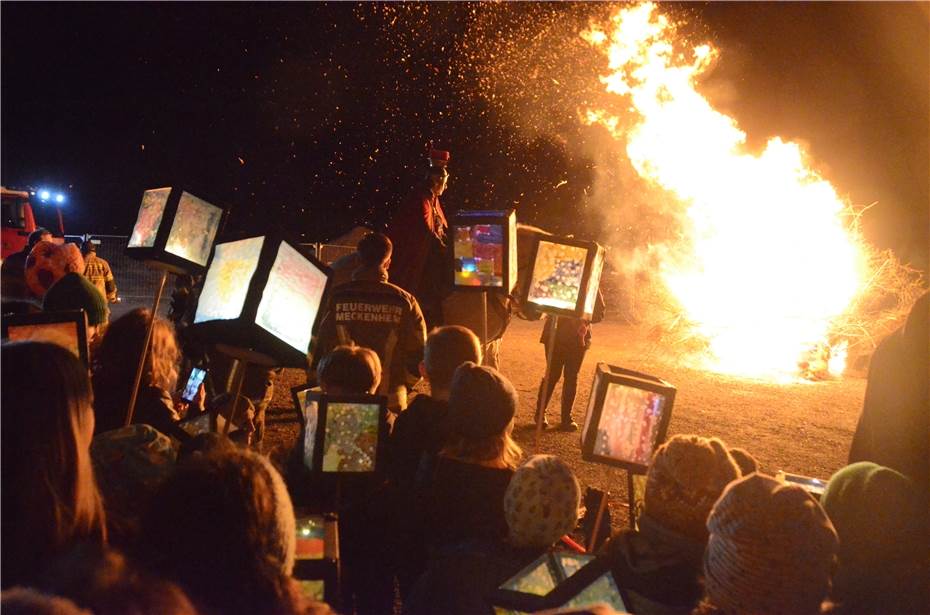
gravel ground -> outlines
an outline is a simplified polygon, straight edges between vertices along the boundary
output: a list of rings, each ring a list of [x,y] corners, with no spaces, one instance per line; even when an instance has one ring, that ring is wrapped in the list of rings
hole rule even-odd
[[[825,479],[844,465],[865,391],[865,379],[853,378],[832,381],[779,384],[725,376],[676,365],[636,327],[606,321],[594,326],[593,343],[581,372],[574,418],[581,424],[597,362],[606,362],[656,375],[678,387],[668,434],[687,433],[720,437],[731,447],[743,447],[757,457],[764,472],[775,473],[778,469]],[[527,454],[550,453],[562,457],[572,466],[582,485],[609,491],[614,530],[627,523],[625,471],[581,460],[578,433],[545,432],[536,449],[532,421],[537,387],[544,371],[545,359],[539,339],[542,323],[514,320],[503,343],[502,370],[513,382],[520,395],[520,406],[516,418],[515,437]],[[298,428],[289,389],[306,381],[302,370],[286,370],[276,387],[274,400],[268,415],[264,449],[274,460],[281,460],[297,438]],[[558,386],[548,413],[557,416],[561,393]]]

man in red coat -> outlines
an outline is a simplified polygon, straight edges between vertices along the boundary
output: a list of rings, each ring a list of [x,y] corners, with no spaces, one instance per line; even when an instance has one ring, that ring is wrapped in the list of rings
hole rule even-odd
[[[439,150],[430,150],[430,166],[423,180],[404,200],[388,226],[387,233],[394,245],[394,253],[390,270],[391,282],[409,291],[418,299],[429,327],[442,324],[441,302],[448,285],[446,273],[449,267],[446,246],[447,221],[439,199],[446,189],[449,175],[447,168],[450,152]]]

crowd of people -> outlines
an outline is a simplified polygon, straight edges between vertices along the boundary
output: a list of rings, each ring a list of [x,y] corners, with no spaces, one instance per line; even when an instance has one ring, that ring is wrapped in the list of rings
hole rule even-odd
[[[389,281],[393,242],[373,232],[360,240],[352,279],[334,290],[307,381],[329,395],[383,395],[388,401],[384,465],[374,474],[347,478],[311,473],[303,461],[305,430],[295,438],[293,455],[279,466],[221,432],[195,433],[186,428],[195,417],[229,414],[228,396],[209,397],[202,388],[191,402],[178,398],[178,377],[186,356],[172,324],[142,308],[108,322],[107,296],[73,267],[46,288],[42,304],[46,310],[84,309],[93,332],[89,367],[63,347],[39,341],[2,344],[2,534],[0,568],[3,610],[12,613],[168,613],[239,614],[354,613],[465,614],[494,613],[491,592],[542,555],[555,550],[584,551],[577,540],[583,489],[568,463],[552,455],[526,456],[512,436],[519,395],[505,374],[482,363],[482,342],[465,326],[436,326],[429,331],[415,296]],[[632,613],[914,613],[928,610],[928,496],[924,440],[904,454],[885,441],[881,421],[891,393],[885,379],[892,363],[926,343],[926,295],[892,348],[879,352],[849,464],[831,477],[821,498],[763,473],[750,451],[731,448],[717,437],[674,434],[655,451],[646,474],[642,506],[634,526],[617,532],[593,554],[610,570]],[[342,591],[331,606],[306,593],[293,577],[297,536],[295,510],[338,513]],[[568,340],[559,360],[565,372],[561,428],[571,431],[575,378],[590,339],[590,322],[575,322],[556,332],[555,340]],[[894,388],[896,415],[926,418],[926,374],[894,372],[894,379],[923,378],[923,388],[911,381]],[[151,327],[132,424],[125,425],[136,370]],[[38,305],[4,296],[3,314],[39,309]],[[407,399],[412,384],[422,377],[429,390]]]

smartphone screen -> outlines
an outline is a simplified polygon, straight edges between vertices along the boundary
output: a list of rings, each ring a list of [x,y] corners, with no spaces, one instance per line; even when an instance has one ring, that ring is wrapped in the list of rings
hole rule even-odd
[[[201,368],[194,367],[192,370],[182,395],[182,399],[190,403],[194,400],[200,387],[203,382],[207,371]]]

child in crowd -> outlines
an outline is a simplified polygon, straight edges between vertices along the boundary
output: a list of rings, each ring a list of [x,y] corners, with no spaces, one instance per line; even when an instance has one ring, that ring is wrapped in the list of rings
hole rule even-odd
[[[771,477],[756,473],[730,483],[716,502],[707,521],[709,535],[704,561],[705,597],[695,614],[736,613],[818,615],[829,592],[838,549],[837,534],[823,509],[802,487],[784,484]]]
[[[292,488],[295,498],[311,508],[338,512],[340,525],[340,553],[342,560],[342,599],[344,604],[353,605],[359,614],[389,612],[393,601],[393,575],[388,563],[385,528],[390,522],[380,478],[366,475],[346,477],[334,475],[311,475],[304,462],[303,452],[310,444],[305,438],[312,438],[314,434],[301,429],[302,446],[297,446],[300,460],[292,460],[290,475],[300,477]],[[378,355],[371,349],[359,346],[344,345],[335,347],[331,352],[320,359],[317,366],[317,379],[324,394],[331,395],[373,395],[378,390],[382,376],[382,367]]]
[[[447,440],[439,455],[429,488],[427,524],[424,539],[435,547],[472,538],[503,539],[507,534],[507,525],[503,515],[503,496],[523,452],[511,436],[517,403],[517,392],[507,378],[495,369],[467,362],[455,370],[450,389]]]
[[[3,520],[0,526],[2,557],[2,584],[4,588],[32,583],[52,557],[62,554],[82,542],[100,545],[106,542],[105,518],[102,501],[93,472],[89,448],[94,430],[91,387],[85,366],[68,350],[50,343],[30,342],[3,345],[0,354],[2,369],[2,426],[0,432],[2,439],[2,489],[0,493]]]
[[[429,334],[420,368],[421,375],[430,383],[430,395],[419,394],[407,409],[396,418],[391,436],[390,467],[391,478],[398,486],[409,487],[414,482],[424,454],[428,456],[424,467],[430,467],[443,444],[443,427],[447,412],[452,378],[456,369],[465,362],[481,363],[480,342],[473,332],[463,326],[443,326],[435,329]]]
[[[98,333],[102,333],[109,319],[109,309],[105,298],[92,283],[79,273],[72,272],[67,274],[54,283],[46,293],[43,299],[43,311],[84,310],[87,318],[87,339],[92,349],[96,346]]]
[[[924,612],[930,604],[928,577],[930,569],[930,552],[927,548],[928,511],[917,486],[912,480],[897,471],[869,462],[859,462],[841,469],[830,480],[821,498],[821,503],[837,532],[840,541],[838,566],[833,581],[831,600],[834,604],[833,613],[893,614]]]
[[[96,615],[196,615],[196,610],[184,592],[175,584],[143,572],[120,553],[111,549],[83,548],[72,552],[54,562],[38,586],[42,591],[71,600],[79,607],[88,609]]]
[[[627,590],[633,612],[688,612],[698,604],[702,596],[701,582],[702,556],[707,540],[706,520],[714,503],[728,484],[742,475],[740,466],[720,439],[692,435],[675,435],[657,449],[648,470],[642,511],[637,520],[638,529],[621,531],[604,546],[604,555],[610,562],[615,575]],[[743,462],[752,467],[752,458],[742,451]]]
[[[320,359],[317,369],[317,375],[320,386],[324,393],[335,395],[357,395],[374,394],[381,382],[381,363],[379,357],[373,350],[364,347],[343,345],[335,347],[328,355]]]
[[[139,308],[127,313],[110,324],[101,343],[94,362],[93,379],[97,433],[123,427],[126,416],[139,361],[152,317],[150,310]],[[156,316],[149,351],[146,356],[132,422],[147,424],[181,442],[189,440],[191,436],[178,425],[187,409],[186,404],[175,402],[172,396],[177,384],[180,353],[171,324]],[[198,405],[204,403],[201,395]]]
[[[507,540],[473,540],[441,548],[431,558],[428,569],[418,581],[404,610],[411,615],[461,615],[492,614],[493,610],[486,598],[492,591],[548,550],[576,527],[581,499],[581,489],[571,469],[560,459],[551,455],[535,455],[516,470],[505,492],[503,510],[508,529]]]
[[[265,458],[252,452],[236,449],[195,456],[183,464],[158,492],[143,522],[139,552],[143,562],[155,573],[168,580],[179,584],[202,612],[229,615],[263,613],[289,614],[307,612],[307,606],[290,576],[294,566],[296,539],[294,511],[283,479]]]
[[[138,524],[151,499],[158,488],[174,470],[177,456],[175,445],[168,436],[145,424],[134,424],[127,427],[103,432],[94,437],[91,446],[91,455],[100,490],[106,503],[108,537],[111,545],[123,548],[132,543],[138,531]]]

